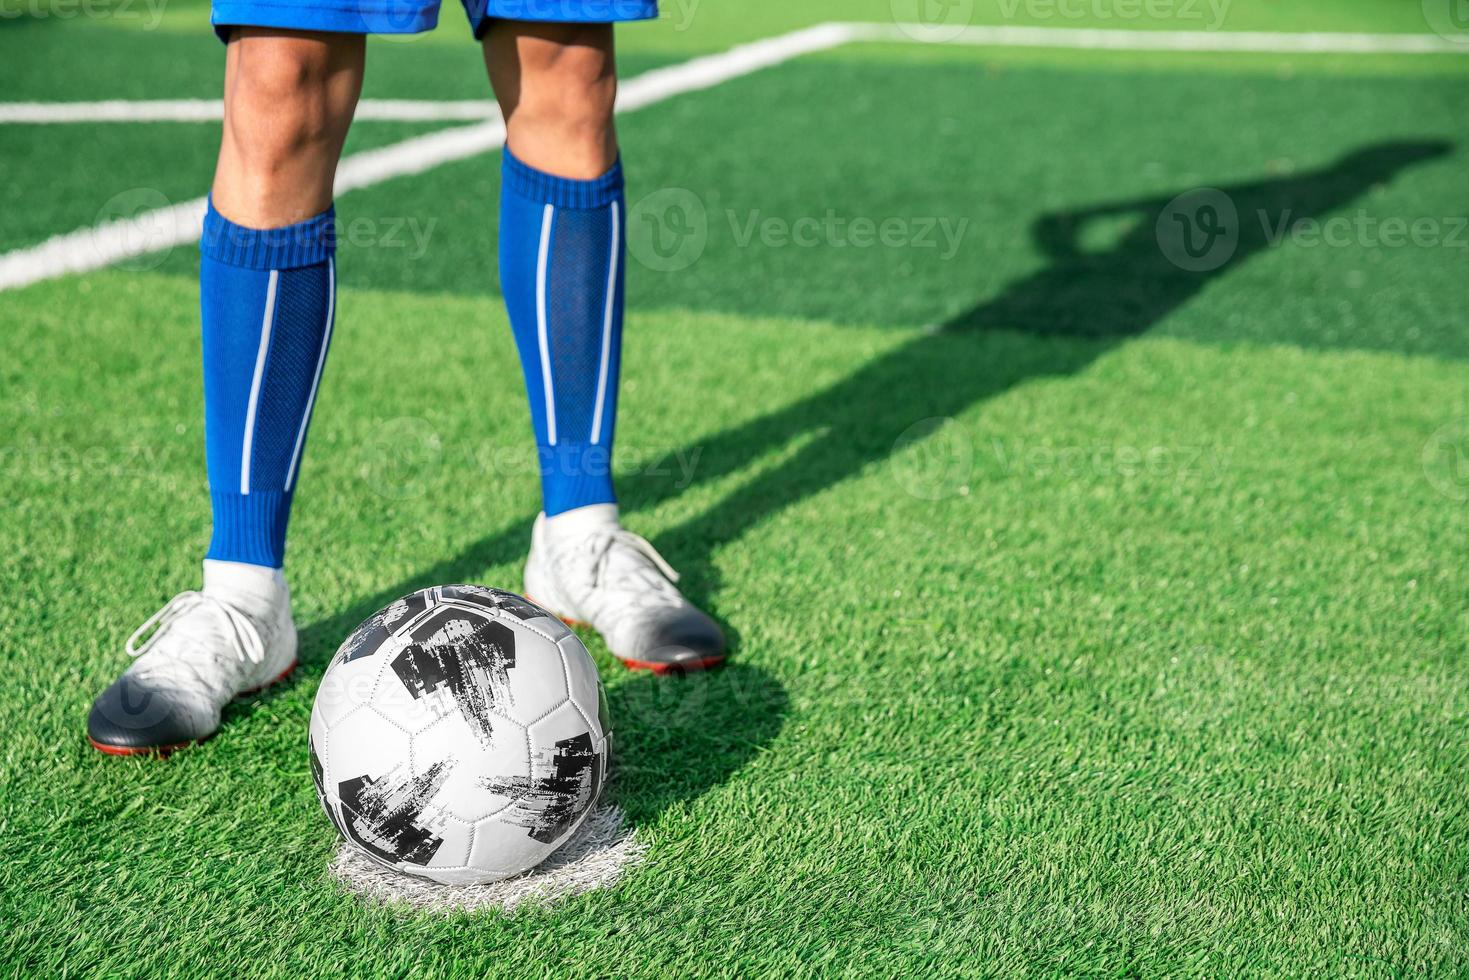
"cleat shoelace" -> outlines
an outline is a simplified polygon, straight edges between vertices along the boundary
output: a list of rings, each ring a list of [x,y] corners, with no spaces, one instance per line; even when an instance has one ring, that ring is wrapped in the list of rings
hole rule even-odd
[[[678,581],[679,574],[646,539],[621,527],[592,534],[585,544],[591,569],[592,605],[606,610],[650,609],[683,605],[684,599],[673,583]]]
[[[256,627],[246,615],[224,601],[197,591],[186,591],[177,595],[143,623],[127,640],[126,651],[130,657],[140,657],[152,650],[172,626],[182,618],[197,609],[213,613],[224,625],[234,651],[241,662],[262,663],[265,653],[264,644]]]
[[[594,562],[594,581],[601,585],[607,563],[615,545],[620,543],[626,545],[649,560],[669,583],[676,583],[680,576],[645,538],[633,532],[620,528],[614,531],[593,535],[589,544],[595,555]]]

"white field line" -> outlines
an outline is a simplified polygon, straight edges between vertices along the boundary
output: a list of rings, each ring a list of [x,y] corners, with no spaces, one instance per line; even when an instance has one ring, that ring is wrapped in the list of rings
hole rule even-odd
[[[192,242],[200,236],[207,199],[201,198],[59,235],[34,246],[0,255],[0,290],[16,288],[63,275],[94,270],[115,262]],[[851,40],[856,31],[848,24],[825,24],[754,42],[633,77],[622,85],[618,100],[618,111],[631,111],[688,92],[707,88],[805,54],[834,47]],[[344,158],[338,168],[334,190],[340,194],[498,149],[505,140],[505,125],[497,112],[493,118],[476,124],[443,130]]]
[[[776,64],[793,56],[781,53],[788,43],[804,54],[811,32],[840,37],[831,46],[851,41],[927,41],[985,46],[1127,51],[1386,54],[1469,53],[1469,41],[1461,43],[1430,34],[1297,33],[1200,31],[1156,31],[1008,26],[969,26],[955,30],[939,25],[866,23],[827,24],[761,42],[767,59],[761,65]],[[84,102],[0,102],[0,123],[41,124],[125,122],[211,122],[223,119],[223,100],[175,99],[167,100],[111,100]],[[466,121],[487,119],[495,110],[490,100],[414,100],[368,99],[360,101],[354,118],[373,121]],[[651,72],[628,82],[622,101],[624,111],[644,104],[638,81],[698,65],[702,71],[719,73],[717,59],[698,59],[687,64]]]
[[[1029,47],[1126,51],[1322,54],[1469,54],[1469,38],[1459,43],[1434,34],[1293,33],[1205,31],[1167,31],[1007,26],[972,26],[960,28],[941,25],[864,23],[850,25],[858,29],[857,41],[923,41],[1004,47]]]
[[[827,23],[739,46],[628,79],[620,87],[618,111],[629,112],[680,94],[700,90],[803,55],[858,41],[940,41],[979,45],[1141,51],[1380,54],[1467,52],[1469,47],[1432,35],[1151,31],[1017,27],[967,27],[951,38],[947,27],[873,23]],[[198,199],[53,237],[41,244],[0,255],[0,291],[71,273],[82,272],[192,241],[200,234],[206,199]],[[386,119],[483,119],[476,124],[439,131],[345,158],[339,166],[335,187],[338,195],[502,147],[506,132],[492,102],[364,101],[357,118]],[[143,118],[208,121],[219,118],[219,103],[206,100],[172,100],[131,103],[0,103],[0,122],[68,122],[139,121]]]
[[[112,100],[89,102],[0,102],[0,123],[56,124],[60,123],[217,122],[223,119],[223,100],[173,99],[169,100]],[[441,101],[367,99],[359,102],[354,119],[377,121],[468,121],[483,120],[495,114],[495,103],[487,100]]]

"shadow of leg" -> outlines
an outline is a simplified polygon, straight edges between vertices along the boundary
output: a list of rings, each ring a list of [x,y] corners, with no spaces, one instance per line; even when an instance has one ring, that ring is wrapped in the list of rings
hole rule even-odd
[[[735,662],[717,671],[696,672],[683,676],[659,676],[646,673],[620,674],[607,688],[614,729],[614,797],[635,824],[651,820],[671,805],[698,798],[742,769],[782,728],[789,706],[786,691],[774,677],[756,666]]]

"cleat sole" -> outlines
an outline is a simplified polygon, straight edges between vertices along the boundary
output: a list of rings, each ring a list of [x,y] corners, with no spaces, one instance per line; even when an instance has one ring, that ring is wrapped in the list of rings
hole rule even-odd
[[[200,744],[204,739],[194,740],[160,746],[131,747],[111,745],[99,742],[89,736],[88,741],[94,749],[106,754],[119,757],[150,756],[160,758],[166,758],[174,751]]]

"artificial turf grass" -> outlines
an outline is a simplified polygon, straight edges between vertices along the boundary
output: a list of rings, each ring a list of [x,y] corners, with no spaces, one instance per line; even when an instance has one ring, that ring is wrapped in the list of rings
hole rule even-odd
[[[33,246],[53,236],[128,218],[207,195],[220,143],[220,123],[168,123],[3,125],[4,142],[0,146],[0,164],[7,176],[0,197],[0,252]],[[345,152],[349,154],[383,146],[443,128],[443,123],[366,122],[353,125]],[[154,252],[127,260],[124,264],[137,269],[155,268],[167,260],[166,252]],[[401,231],[399,240],[412,247],[412,237]],[[197,250],[191,245],[174,247],[192,254]]]
[[[116,669],[115,641],[150,604],[191,581],[191,526],[202,542],[203,492],[180,498],[174,529],[106,525],[95,478],[74,469],[21,489],[24,527],[82,514],[116,543],[89,561],[117,567],[118,597],[98,603],[75,566],[26,565],[22,585],[57,597],[17,624],[14,648],[51,663],[50,644],[90,653],[57,684],[48,670],[20,671],[9,701],[23,736],[10,744],[12,840],[32,858],[6,870],[6,901],[33,917],[10,939],[15,957],[44,935],[51,949],[30,964],[147,973],[273,955],[273,966],[423,972],[513,960],[529,973],[712,970],[733,955],[747,969],[1104,969],[1128,961],[1141,971],[1454,969],[1460,938],[1453,881],[1462,870],[1462,622],[1456,596],[1465,529],[1441,522],[1443,499],[1423,475],[1417,447],[1466,388],[1456,364],[1378,354],[1210,347],[1150,338],[1108,351],[1075,376],[1035,379],[957,413],[952,426],[973,451],[965,482],[945,487],[945,459],[919,461],[923,498],[902,491],[915,472],[876,454],[865,469],[773,508],[751,486],[802,446],[742,445],[694,405],[709,397],[736,433],[803,400],[770,384],[732,390],[719,357],[774,346],[830,384],[909,340],[895,331],[685,314],[636,315],[629,335],[627,441],[706,445],[707,468],[681,493],[656,476],[631,481],[630,518],[684,567],[699,569],[701,597],[740,632],[739,661],[725,673],[670,683],[618,672],[593,636],[625,745],[617,794],[654,847],[650,860],[613,893],[509,920],[435,923],[357,907],[322,876],[333,838],[313,799],[300,741],[317,672],[341,634],[384,599],[419,584],[467,577],[513,588],[534,492],[529,480],[464,479],[463,447],[516,443],[523,421],[510,345],[495,301],[357,291],[343,296],[343,333],[326,380],[291,546],[307,668],[297,683],[230,715],[224,738],[160,767],[95,757],[76,734],[92,690]],[[147,381],[170,399],[143,405],[113,381],[139,368],[109,349],[162,298],[160,331],[190,335],[189,282],[146,274],[93,275],[90,299],[53,282],[21,293],[35,356],[98,379],[88,411],[52,415],[60,400],[30,374],[14,380],[35,410],[11,418],[21,437],[114,440],[125,408],[160,442],[198,406],[187,343],[174,343]],[[386,414],[417,413],[439,433],[442,461],[417,495],[382,498],[355,453]],[[1000,335],[950,350],[973,373],[1089,341]],[[188,487],[198,446],[161,453],[157,473],[125,480],[126,498],[144,503],[157,479]],[[115,318],[76,336],[52,328],[102,297]],[[1128,447],[1182,461],[1189,446],[1203,450],[1196,465],[1129,464]],[[469,321],[485,332],[475,356],[445,357]],[[688,383],[649,394],[675,365]],[[723,477],[721,453],[755,460]],[[39,877],[51,891],[21,895]]]
[[[34,245],[50,237],[207,195],[220,140],[220,123],[157,122],[84,124],[0,124],[0,170],[7,176],[0,190],[0,252]],[[0,37],[0,60],[17,66],[15,84],[7,88],[6,100],[77,101],[108,99],[221,98],[224,48],[215,41],[201,50],[169,35],[139,37],[129,32],[93,28],[81,35],[91,41],[87,64],[59,81],[42,67],[64,57],[69,48],[52,33],[29,27]],[[390,43],[372,46],[362,98],[485,100],[492,97],[482,60],[473,43],[465,56],[420,57]],[[353,124],[343,151],[345,156],[467,123],[368,121]],[[344,238],[359,218],[359,241],[373,241],[378,248],[392,226],[400,229],[388,246],[400,262],[416,258],[416,243],[402,227],[407,217],[398,209],[369,229],[365,216],[343,215]],[[135,61],[141,45],[162,46],[148,61],[170,65],[162,77],[124,70]],[[667,63],[665,58],[630,55],[620,58],[624,72],[636,74]],[[156,268],[166,257],[157,252],[128,261],[136,268]],[[27,44],[32,35],[44,43]]]
[[[670,190],[688,191],[708,216],[708,243],[693,266],[670,273],[649,269],[636,250],[629,265],[633,293],[649,305],[910,325],[941,322],[972,308],[977,293],[1037,268],[1033,247],[1018,247],[1041,227],[1113,203],[1147,201],[1153,208],[1199,185],[1248,190],[1246,205],[1265,195],[1263,221],[1243,210],[1256,239],[1285,219],[1453,220],[1462,154],[1460,120],[1469,106],[1462,86],[1451,79],[1221,77],[1176,63],[1175,71],[1024,68],[993,75],[975,51],[972,63],[888,64],[887,52],[925,49],[923,45],[859,45],[838,62],[810,59],[688,96],[624,119],[635,233],[660,216],[637,211],[646,197]],[[1301,308],[1286,319],[1249,306],[1250,292],[1228,308],[1231,321],[1202,340],[1229,340],[1263,323],[1249,339],[1469,354],[1462,333],[1433,327],[1454,321],[1436,281],[1456,276],[1464,249],[1303,247],[1269,243],[1265,252],[1304,251],[1268,273],[1297,275]],[[343,251],[361,279],[384,287],[479,293],[495,290],[493,201],[499,188],[493,157],[480,157],[355,193],[343,204],[343,218],[388,226],[412,216],[430,234],[423,258],[379,242]],[[178,162],[171,142],[156,139],[123,168],[95,166],[109,147],[105,138],[68,157],[101,181],[79,193],[34,160],[58,127],[37,127],[10,146],[20,177],[7,224],[24,228],[25,243],[45,235],[48,219],[69,228],[88,221],[119,192],[157,186],[172,195],[204,192],[208,127],[161,128],[180,135],[198,167]],[[385,41],[375,46],[368,82],[379,94],[484,97],[478,51],[443,58],[412,44]],[[931,247],[767,246],[756,229],[771,219],[787,227],[829,213],[843,221],[904,221],[910,234],[927,227]],[[1405,330],[1375,313],[1376,293],[1419,306]],[[1353,155],[1397,148],[1399,160],[1387,173],[1350,165]],[[1323,319],[1316,295],[1326,283],[1359,309]],[[747,139],[705,142],[690,155],[690,132],[749,132]],[[365,146],[405,129],[397,123],[353,130]],[[130,33],[96,29],[129,56],[139,42]],[[628,75],[662,63],[633,53],[622,58]],[[1441,141],[1444,153],[1415,159],[1403,147]],[[179,249],[166,268],[188,275],[194,257]],[[784,111],[752,121],[747,106],[768,101]],[[942,218],[960,235],[953,252],[933,224]],[[218,80],[205,71],[194,94],[213,96]],[[1148,247],[1143,208],[1128,215]],[[128,147],[148,146],[146,137],[107,137]],[[1177,138],[1179,119],[1195,120],[1188,139]],[[887,283],[881,290],[851,290],[853,281]],[[177,60],[202,69],[204,52]],[[929,146],[922,162],[912,159],[913,145]]]
[[[826,21],[861,21],[882,24],[925,22],[945,26],[963,23],[975,25],[1182,31],[1346,32],[1431,34],[1427,5],[1385,4],[1372,0],[1307,0],[1286,8],[1270,0],[1233,0],[1227,3],[1187,0],[1153,5],[1063,4],[1041,2],[982,2],[939,10],[904,0],[811,0],[799,6],[775,3],[707,4],[699,0],[666,0],[658,22],[627,22],[619,27],[619,43],[625,50],[682,57],[756,40]],[[175,0],[162,9],[162,17],[144,16],[144,2],[129,5],[139,15],[103,23],[126,31],[149,30],[161,34],[205,35],[209,32],[207,0]],[[461,47],[472,43],[460,10],[444,7],[437,28],[427,34],[387,36],[385,43],[436,48]],[[928,38],[925,47],[938,50],[955,46]]]
[[[872,65],[800,61],[628,116],[620,124],[629,173],[629,294],[647,306],[916,326],[981,316],[1001,327],[1117,334],[1156,329],[1211,342],[1247,340],[1469,356],[1469,339],[1456,328],[1453,283],[1460,277],[1469,231],[1455,224],[1463,156],[1464,87],[1445,79],[1244,79],[1226,85],[1216,75],[1065,71],[1034,69],[989,78],[976,66]],[[344,220],[388,221],[408,215],[433,231],[420,258],[407,262],[402,248],[346,246],[343,273],[374,286],[486,294],[496,291],[496,159],[483,156],[348,195],[340,205]],[[1163,262],[1152,231],[1159,212],[1174,196],[1203,187],[1221,188],[1238,207],[1243,237],[1234,262],[1210,275],[1184,274]],[[690,199],[705,217],[707,236],[693,263],[668,272],[649,264],[651,234],[670,235],[660,201]],[[1439,247],[1387,247],[1355,230],[1358,222],[1433,220],[1446,241]],[[769,222],[788,232],[803,220],[822,222],[831,213],[841,222],[830,242],[807,248],[759,231]],[[911,244],[851,246],[846,237],[854,219],[877,224],[897,220]],[[1281,233],[1296,222],[1346,221],[1349,248]],[[1218,278],[1252,285],[1186,319],[1170,317],[1172,306],[1211,294]],[[749,134],[748,138],[708,142],[689,154],[687,134],[704,130]],[[767,101],[790,106],[786,112],[752,121],[746,107]],[[175,254],[163,268],[191,275],[192,255]],[[1206,119],[1181,140],[1170,119]],[[958,240],[951,251],[938,224],[943,219]],[[916,162],[909,148],[928,141],[925,157]],[[1073,252],[1047,255],[1057,238]]]
[[[9,461],[2,580],[19,602],[0,630],[14,665],[0,696],[8,727],[0,815],[17,858],[0,867],[0,903],[11,922],[0,955],[19,972],[191,975],[237,968],[391,975],[815,972],[1462,973],[1464,856],[1463,503],[1423,470],[1431,433],[1469,410],[1455,319],[1465,286],[1445,252],[1389,250],[1375,271],[1364,250],[1266,249],[1210,278],[1139,335],[1047,332],[1042,284],[1065,272],[1033,252],[1025,233],[1039,215],[1188,186],[1266,176],[1281,146],[1317,167],[1362,144],[1419,137],[1462,139],[1461,123],[1398,85],[1352,85],[1353,115],[1323,90],[1241,86],[1265,110],[1223,111],[1230,91],[1203,102],[1226,136],[1134,171],[1131,146],[1156,142],[1158,124],[1070,110],[1053,124],[1063,136],[1097,139],[1094,160],[1061,159],[1030,145],[1024,167],[996,170],[985,130],[972,133],[974,172],[990,176],[974,198],[934,170],[921,204],[985,218],[973,266],[944,268],[923,291],[828,255],[803,267],[835,322],[767,315],[766,271],[789,253],[701,259],[699,283],[635,290],[620,441],[628,519],[688,574],[689,589],[739,634],[738,660],[724,673],[665,683],[620,672],[596,638],[584,633],[608,680],[623,749],[617,793],[653,847],[649,861],[614,892],[519,917],[440,921],[361,907],[324,876],[335,842],[315,803],[302,743],[315,681],[335,643],[366,613],[412,587],[466,578],[515,589],[535,499],[534,479],[513,465],[529,434],[510,337],[489,282],[492,242],[445,238],[413,292],[391,292],[392,258],[344,250],[343,318],[308,452],[290,553],[307,665],[295,684],[230,712],[224,737],[163,767],[98,758],[81,740],[86,704],[121,667],[120,640],[174,590],[193,586],[206,531],[193,287],[182,248],[175,277],[116,271],[40,285],[0,300],[14,354],[1,369]],[[782,141],[806,159],[855,154],[841,201],[915,211],[888,163],[923,127],[877,111],[857,144],[833,141],[814,110]],[[737,118],[723,97],[628,117],[659,176],[702,164],[687,135]],[[1416,166],[1358,198],[1387,214],[1453,214],[1454,157]],[[838,101],[878,77],[916,84],[937,119],[971,109],[962,74],[826,74]],[[356,212],[433,215],[450,182],[428,176],[351,196]],[[761,190],[752,159],[717,164],[741,199],[799,216],[811,189]],[[891,327],[950,310],[1016,310],[1015,290],[1035,301],[1011,323],[960,322],[949,335]],[[692,484],[627,465],[670,449],[701,449]],[[1089,76],[1030,74],[1006,123]],[[1192,103],[1148,94],[1154,74],[1104,86],[1142,115]],[[820,72],[781,79],[785,67],[738,99],[815,92]],[[952,423],[909,445],[909,426],[937,414]],[[1363,271],[1352,318],[1341,311],[1350,271]],[[493,227],[493,194],[477,194],[473,222]],[[1291,92],[1329,100],[1293,118]],[[647,296],[684,300],[684,311],[650,312]],[[458,296],[433,292],[443,262]],[[842,302],[840,276],[866,295]]]

